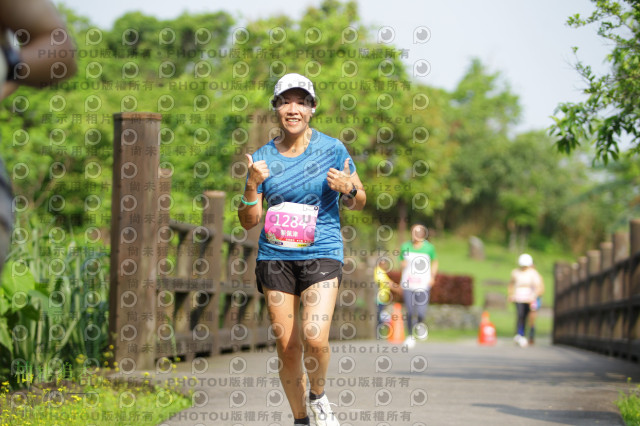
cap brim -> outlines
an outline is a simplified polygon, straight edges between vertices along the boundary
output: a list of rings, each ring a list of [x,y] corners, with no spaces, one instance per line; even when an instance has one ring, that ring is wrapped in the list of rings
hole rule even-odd
[[[274,94],[274,98],[275,98],[282,95],[284,93],[288,91],[297,89],[305,91],[308,95],[312,96],[312,97],[315,101],[315,96],[310,92],[306,89],[302,87],[289,87]]]

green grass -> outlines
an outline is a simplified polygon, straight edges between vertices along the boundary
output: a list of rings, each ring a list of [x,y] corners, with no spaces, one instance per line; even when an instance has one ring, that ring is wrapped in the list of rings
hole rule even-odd
[[[506,246],[488,242],[485,242],[485,260],[473,260],[468,257],[468,239],[456,236],[445,235],[436,237],[432,242],[437,248],[440,272],[445,273],[471,275],[474,280],[474,305],[481,306],[484,302],[484,296],[487,291],[503,291],[506,295],[506,284],[509,280],[511,271],[517,266],[517,259],[520,253],[510,252]],[[525,250],[533,256],[536,267],[543,277],[546,291],[543,297],[543,305],[548,307],[553,305],[553,266],[556,261],[570,259],[569,255],[561,253],[550,254],[530,249]],[[506,282],[504,287],[482,285],[486,280],[500,280]]]
[[[516,320],[516,313],[512,306],[509,306],[507,310],[489,310],[490,316],[490,320],[496,328],[496,335],[499,337],[511,337],[515,334]],[[440,342],[446,342],[469,339],[476,339],[478,335],[478,330],[444,329],[438,329],[436,330],[431,330],[428,337],[429,341]],[[550,336],[552,329],[552,317],[540,317],[536,318],[536,337],[546,337]]]
[[[640,385],[637,385],[635,389],[632,389],[628,394],[620,391],[620,397],[616,402],[624,421],[627,426],[640,426]]]
[[[166,383],[152,382],[148,374],[131,384],[116,383],[104,378],[110,373],[109,369],[86,372],[87,366],[102,365],[112,356],[113,347],[108,345],[108,251],[98,244],[92,245],[82,237],[54,225],[35,227],[26,223],[27,228],[21,228],[18,221],[15,229],[22,229],[29,238],[19,244],[14,243],[0,283],[0,425],[129,425],[133,424],[154,425],[191,406],[191,399]],[[17,329],[26,330],[22,335],[15,335]],[[62,334],[53,334],[53,330],[61,330]],[[12,370],[15,366],[23,372]],[[85,382],[89,377],[92,383]]]
[[[485,296],[488,292],[500,293],[506,296],[507,292],[507,286],[511,272],[517,265],[518,252],[511,252],[506,246],[485,241],[485,260],[470,259],[468,255],[468,238],[444,234],[439,235],[431,241],[435,246],[437,251],[439,264],[439,272],[457,275],[469,275],[473,277],[474,287],[474,306],[480,307],[484,306]],[[554,294],[553,267],[556,261],[573,259],[572,255],[565,253],[546,253],[531,249],[527,249],[534,259],[536,267],[541,274],[545,284],[545,292],[543,296],[543,308],[551,309],[553,305]],[[495,326],[498,337],[506,337],[513,336],[515,331],[516,313],[513,304],[507,303],[506,309],[489,309],[490,319]],[[477,330],[438,330],[430,334],[430,339],[439,340],[454,340],[460,338],[469,338],[477,335]],[[539,314],[536,323],[536,336],[548,336],[551,332],[553,319],[546,315]],[[502,281],[504,285],[486,285],[486,281]]]
[[[53,386],[48,386],[30,391],[9,392],[8,382],[4,382],[0,390],[0,425],[49,425],[56,424],[68,426],[101,425],[157,425],[178,412],[191,406],[191,399],[172,387],[154,387],[149,385],[148,380],[135,386],[114,383],[99,376],[94,376],[91,384],[82,386],[74,382],[65,381]]]

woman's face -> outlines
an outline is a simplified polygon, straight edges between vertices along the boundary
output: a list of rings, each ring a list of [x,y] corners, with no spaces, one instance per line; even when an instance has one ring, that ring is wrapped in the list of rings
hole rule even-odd
[[[415,242],[425,241],[427,234],[426,229],[424,226],[420,225],[415,225],[411,230],[412,240]]]
[[[277,98],[274,105],[281,128],[288,134],[295,136],[301,134],[307,130],[312,113],[313,101],[309,93],[301,89],[292,89],[285,92]]]

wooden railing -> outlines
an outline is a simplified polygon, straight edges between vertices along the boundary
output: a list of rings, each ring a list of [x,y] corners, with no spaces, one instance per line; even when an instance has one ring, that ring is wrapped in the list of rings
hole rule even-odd
[[[124,374],[138,370],[164,369],[168,360],[191,360],[197,357],[215,355],[222,352],[253,349],[274,343],[263,296],[256,289],[254,274],[260,226],[246,232],[238,226],[231,235],[223,233],[226,193],[219,191],[206,191],[197,198],[202,211],[201,225],[176,222],[169,217],[173,201],[171,195],[171,170],[159,169],[159,154],[160,114],[146,113],[123,113],[114,115],[114,158],[113,175],[109,330],[117,365]],[[375,285],[370,260],[352,256],[347,254],[330,338],[344,340],[376,337]]]
[[[613,241],[601,243],[600,250],[592,250],[572,264],[558,261],[555,266],[555,296],[553,342],[557,344],[566,344],[635,361],[640,360],[640,219],[635,219],[630,222],[630,233],[614,233]]]

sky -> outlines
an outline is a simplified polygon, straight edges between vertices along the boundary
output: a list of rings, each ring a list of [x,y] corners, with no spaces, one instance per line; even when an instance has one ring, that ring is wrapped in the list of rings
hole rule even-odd
[[[450,90],[454,89],[468,68],[472,58],[479,58],[491,72],[500,72],[512,91],[519,96],[522,109],[522,118],[515,130],[522,131],[546,128],[552,124],[551,116],[559,102],[575,102],[586,99],[580,90],[586,86],[572,66],[577,61],[572,51],[573,46],[578,46],[578,57],[597,71],[607,72],[603,60],[611,48],[596,34],[597,29],[594,25],[579,29],[570,28],[565,24],[568,16],[578,13],[588,15],[594,8],[590,0],[443,0],[439,1],[387,0],[357,0],[362,24],[372,29],[374,38],[385,48],[388,40],[398,49],[406,49],[409,55],[405,60],[410,70],[416,62],[426,60],[430,65],[429,74],[415,77],[421,83]],[[185,11],[192,13],[226,11],[236,19],[238,27],[248,21],[284,14],[297,20],[309,6],[319,6],[322,0],[253,0],[239,1],[191,0],[187,2],[134,0],[89,1],[85,0],[64,0],[62,3],[101,28],[110,28],[115,20],[124,13],[137,10],[160,19],[173,19]],[[427,41],[420,35],[431,33]]]

